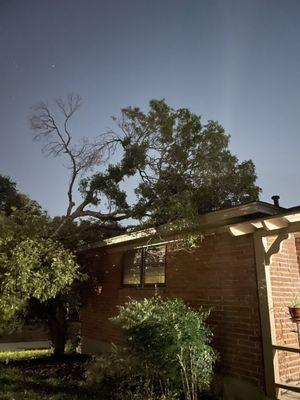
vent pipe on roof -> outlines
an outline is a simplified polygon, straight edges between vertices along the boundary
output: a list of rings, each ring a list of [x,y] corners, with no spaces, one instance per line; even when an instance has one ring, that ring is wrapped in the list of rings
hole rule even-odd
[[[278,207],[280,206],[279,203],[280,196],[278,195],[274,195],[270,198],[273,200],[275,206]]]

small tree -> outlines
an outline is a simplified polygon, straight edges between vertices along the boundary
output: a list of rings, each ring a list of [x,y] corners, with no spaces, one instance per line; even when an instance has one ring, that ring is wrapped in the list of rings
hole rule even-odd
[[[39,205],[15,189],[15,198],[18,198],[18,203],[6,201],[5,211],[0,211],[0,331],[8,331],[23,323],[27,315],[31,313],[32,303],[39,311],[39,315],[43,314],[48,321],[52,341],[56,355],[63,353],[66,339],[66,304],[71,305],[74,300],[70,294],[74,283],[85,279],[85,275],[81,273],[75,257],[70,250],[65,249],[59,242],[49,238],[52,228],[52,222],[48,215],[42,211]],[[0,202],[8,197],[0,195]]]
[[[14,245],[14,238],[9,236],[4,238],[1,234],[0,244],[0,328],[5,329],[9,326],[14,326],[19,320],[24,318],[30,301],[34,299],[42,303],[48,303],[69,292],[74,281],[83,278],[82,274],[79,271],[79,266],[71,252],[63,248],[59,243],[49,239],[33,238],[35,239],[26,239]],[[50,329],[51,336],[56,355],[63,353],[65,342],[65,331],[57,329],[60,325],[56,324],[56,330]],[[63,318],[59,313],[64,311],[59,308],[55,309],[56,314],[49,318],[50,327],[54,324],[56,319]]]

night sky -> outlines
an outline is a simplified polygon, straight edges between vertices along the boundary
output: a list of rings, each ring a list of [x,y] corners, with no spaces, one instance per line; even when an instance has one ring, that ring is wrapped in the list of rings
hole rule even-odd
[[[256,165],[260,185],[263,189],[261,200],[270,201],[270,195],[280,194],[282,206],[292,206],[300,203],[300,26],[300,0],[109,0],[0,0],[0,173],[9,175],[17,182],[19,189],[38,201],[52,215],[61,214],[65,211],[67,175],[61,160],[54,160],[41,155],[39,144],[33,142],[29,122],[31,107],[42,100],[49,100],[75,92],[82,96],[84,104],[73,125],[76,137],[97,135],[113,124],[109,116],[117,115],[122,107],[136,105],[146,110],[149,99],[164,98],[173,107],[187,107],[204,118],[218,120],[232,136],[230,149],[242,160],[251,158]]]

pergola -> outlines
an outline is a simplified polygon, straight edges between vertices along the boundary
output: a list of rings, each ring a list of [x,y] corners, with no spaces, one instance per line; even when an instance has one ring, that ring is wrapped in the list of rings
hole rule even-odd
[[[296,397],[300,396],[300,386],[293,384],[280,381],[278,361],[278,351],[298,353],[300,358],[300,347],[295,347],[285,346],[277,344],[273,303],[270,270],[272,256],[280,251],[283,241],[287,239],[293,234],[300,231],[300,208],[296,208],[292,211],[290,210],[278,215],[240,223],[229,226],[229,230],[232,235],[237,236],[249,234],[253,234],[255,250],[256,262],[257,282],[259,294],[259,302],[262,333],[266,391],[268,396],[273,399],[283,399],[282,394],[282,389],[294,392]],[[269,237],[274,237],[274,240],[270,246],[267,242]]]

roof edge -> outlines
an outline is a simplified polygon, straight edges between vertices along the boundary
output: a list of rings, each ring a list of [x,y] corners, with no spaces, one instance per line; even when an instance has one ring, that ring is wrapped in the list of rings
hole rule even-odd
[[[247,203],[237,206],[207,213],[199,216],[194,229],[191,228],[191,231],[198,230],[205,231],[209,229],[210,231],[214,228],[218,228],[239,222],[248,217],[254,216],[253,219],[257,219],[257,215],[260,214],[266,216],[272,216],[288,210],[265,202],[257,201],[255,202]],[[78,248],[77,252],[81,252],[93,249],[116,245],[123,243],[126,243],[147,238],[161,234],[165,236],[169,235],[176,234],[176,224],[167,224],[157,228],[151,228],[143,229],[138,231],[120,235],[83,246]],[[185,232],[189,231],[187,228]]]

